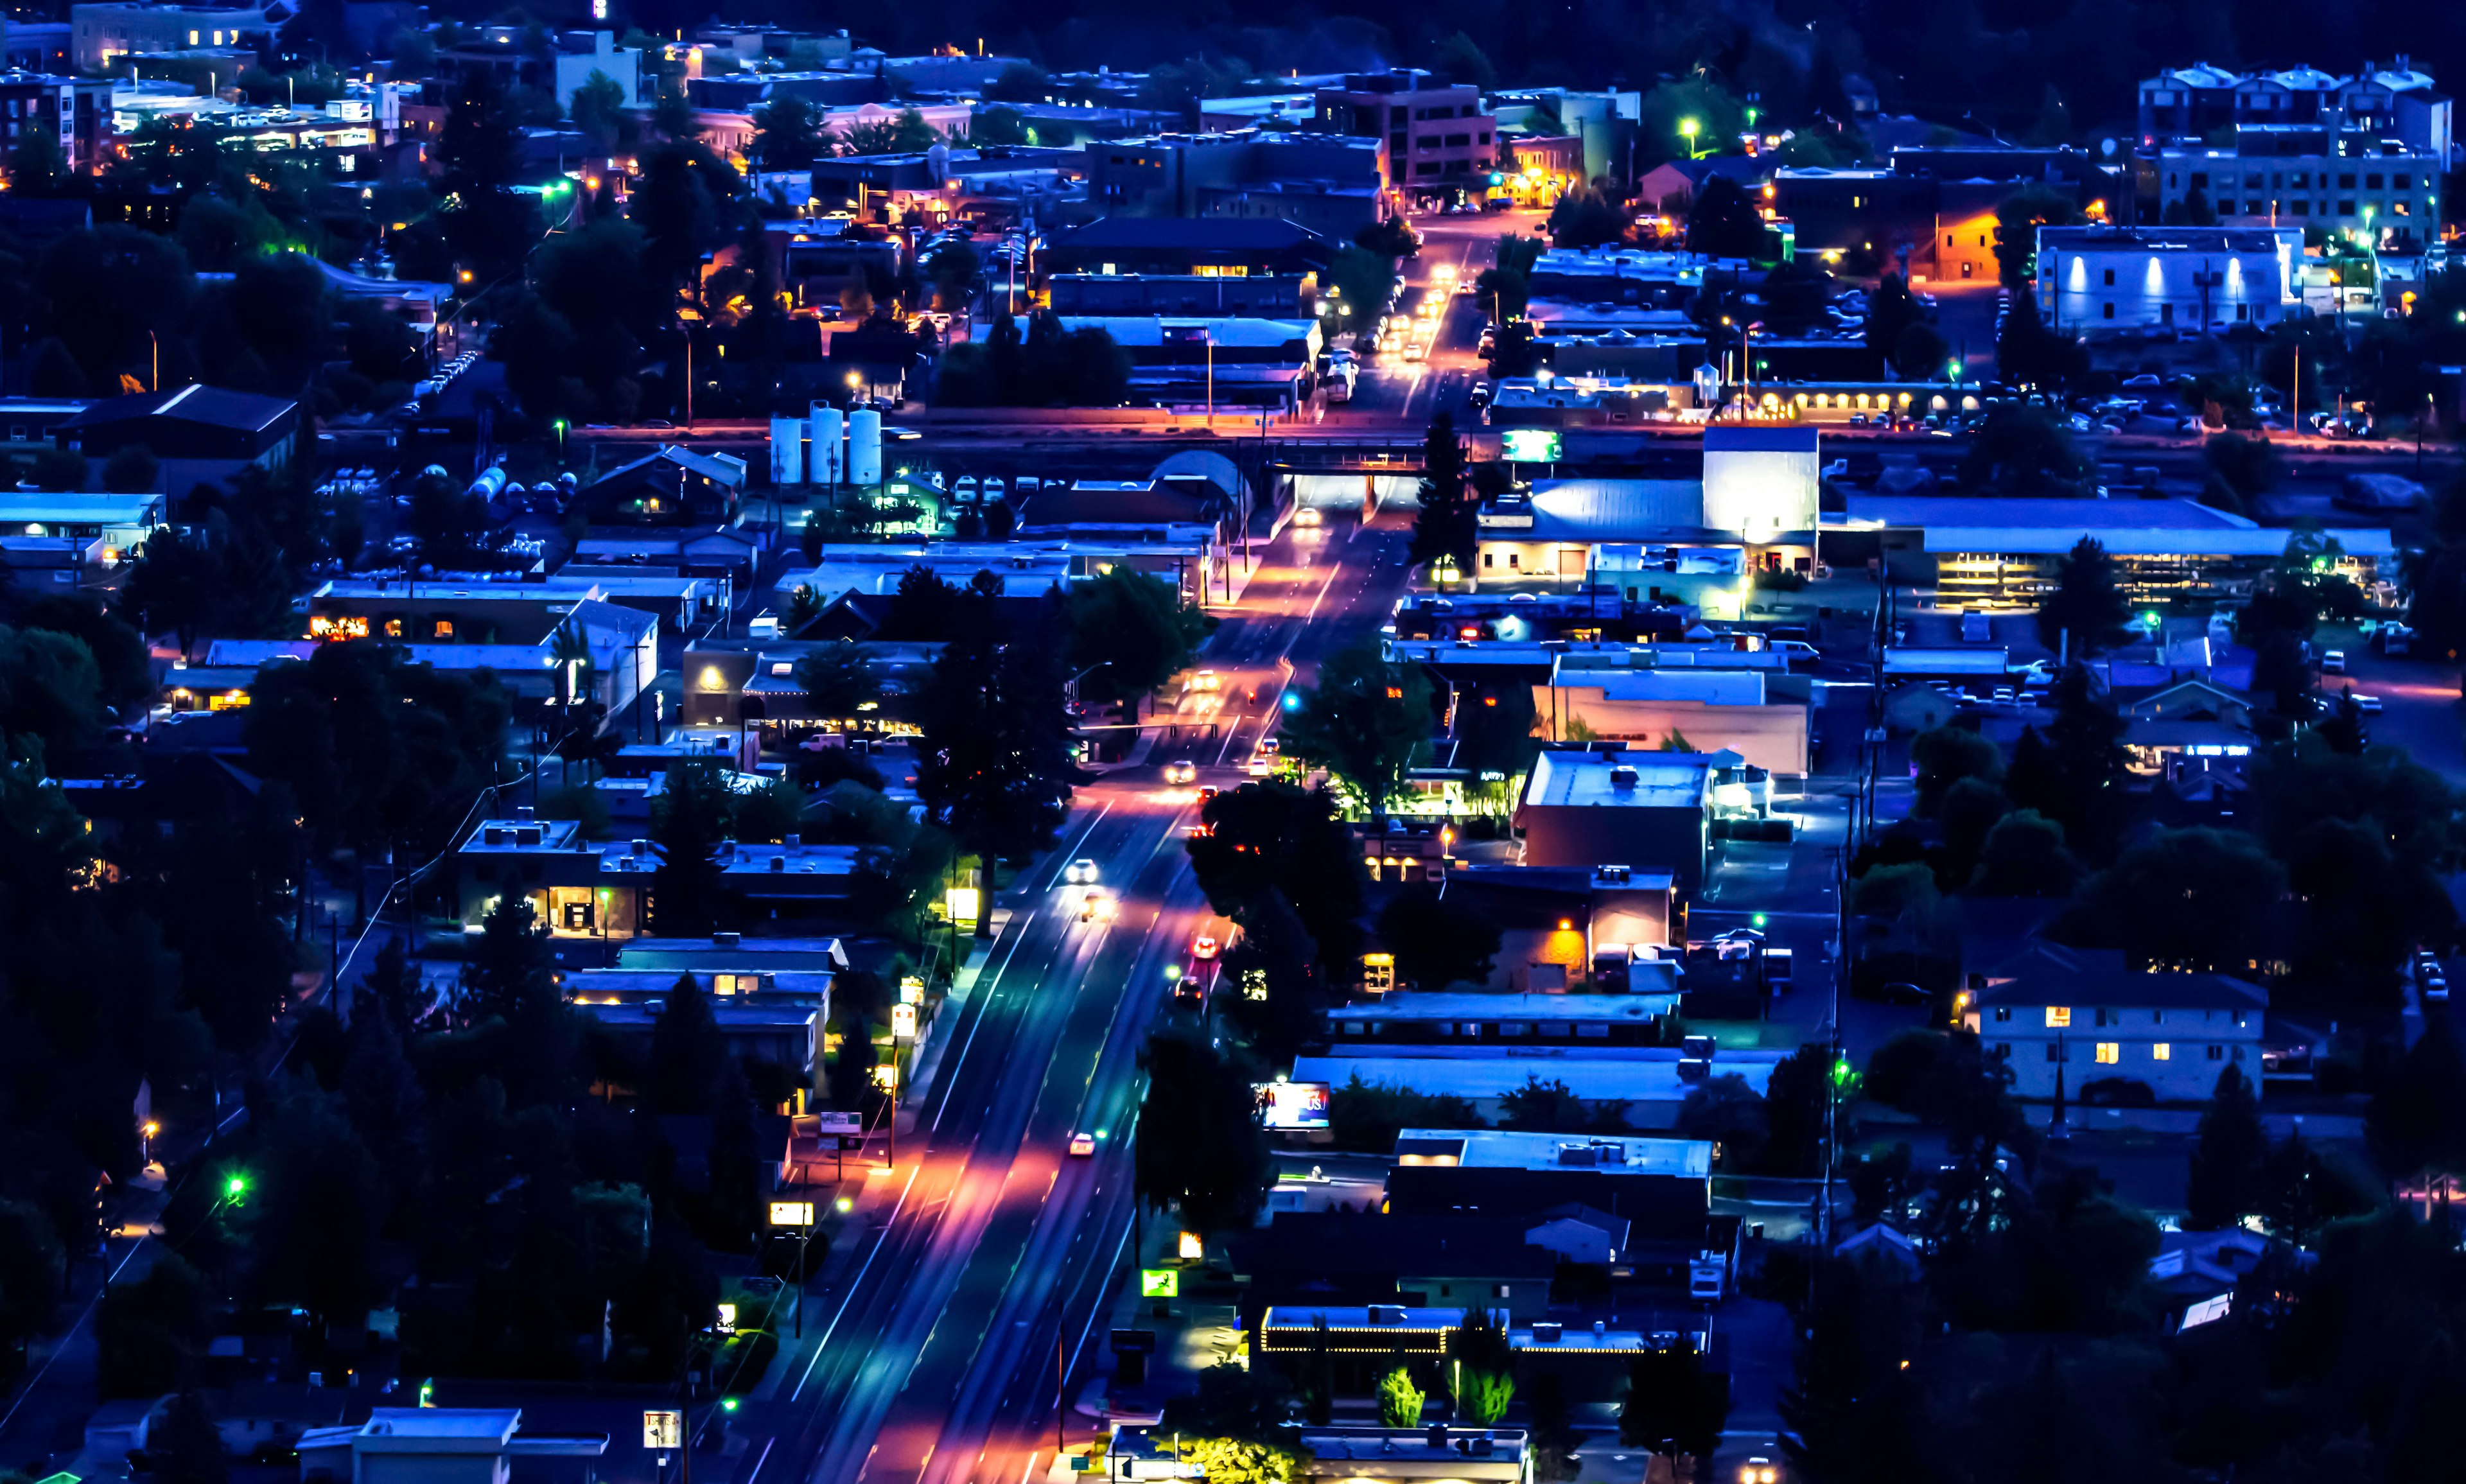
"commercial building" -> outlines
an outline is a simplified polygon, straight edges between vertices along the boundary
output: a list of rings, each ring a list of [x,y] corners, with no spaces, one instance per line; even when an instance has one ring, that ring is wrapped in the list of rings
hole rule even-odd
[[[561,110],[570,111],[573,94],[597,75],[607,77],[623,90],[625,108],[646,108],[653,100],[652,76],[639,48],[617,46],[615,34],[607,31],[568,31],[557,34],[549,50],[538,52],[527,45],[521,28],[497,25],[481,28],[469,43],[438,55],[440,71],[460,78],[478,72],[493,73],[504,85],[534,88],[553,94]]]
[[[1525,865],[1591,867],[1618,862],[1671,875],[1678,891],[1693,892],[1701,882],[1715,816],[1759,814],[1770,779],[1733,752],[1713,753],[1546,748],[1539,753],[1513,817],[1523,843],[1521,861]]]
[[[1065,329],[1102,328],[1131,357],[1130,401],[1191,407],[1288,408],[1298,406],[1321,347],[1321,322],[1314,318],[1285,319],[1088,316],[1062,317]]]
[[[1768,202],[1775,214],[1792,223],[1795,251],[1835,264],[1853,259],[1887,264],[1898,259],[1912,281],[1994,281],[2000,270],[1994,246],[1997,210],[2004,200],[2025,189],[2067,198],[2094,220],[2129,212],[2129,188],[2114,171],[2078,149],[1922,147],[1897,148],[1876,166],[1782,168],[1773,172]]]
[[[17,492],[0,493],[0,531],[27,538],[101,542],[117,555],[135,551],[164,521],[164,498],[153,494],[131,495]]]
[[[1529,494],[1513,494],[1487,502],[1478,513],[1477,579],[1486,583],[1550,582],[1633,587],[1624,576],[1603,578],[1598,573],[1661,571],[1729,576],[1759,567],[1808,572],[1814,566],[1820,483],[1820,432],[1812,426],[1762,427],[1709,427],[1704,434],[1702,481],[1594,479],[1535,481]],[[1510,434],[1507,451],[1511,461],[1525,456]]]
[[[2225,227],[2040,227],[2036,288],[2041,320],[2058,332],[2080,337],[2165,326],[2196,333],[2223,331],[2237,325],[2267,326],[2301,308],[2303,231],[2299,225]]]
[[[2239,126],[2232,148],[2191,147],[2163,150],[2156,161],[2161,210],[2186,213],[2204,202],[2222,226],[2310,229],[2391,253],[2415,253],[2438,238],[2443,156],[2376,133],[2328,124]]]
[[[1404,1129],[1398,1135],[1387,1181],[1388,1207],[1397,1215],[1436,1215],[1462,1212],[1529,1215],[1570,1203],[1615,1215],[1636,1217],[1673,1211],[1700,1216],[1708,1212],[1714,1147],[1710,1142],[1676,1138],[1590,1135],[1492,1130]],[[1760,1088],[1769,1075],[1770,1060],[1731,1068]]]
[[[1198,277],[1296,276],[1323,272],[1333,260],[1344,235],[1330,236],[1299,222],[1278,218],[1195,220],[1111,214],[1054,236],[1040,261],[1047,273],[1101,275],[1148,274]]]
[[[1805,694],[1782,694],[1772,688],[1769,670],[1627,665],[1625,654],[1561,654],[1549,681],[1534,688],[1536,715],[1546,720],[1555,742],[1570,734],[1626,743],[1641,752],[1667,746],[1688,752],[1734,752],[1754,767],[1782,775],[1802,776],[1809,771],[1812,751],[1809,708]]]
[[[1500,943],[1491,974],[1468,994],[1415,992],[1389,1000],[1356,1031],[1351,1015],[1330,1024],[1340,1034],[1447,1040],[1477,1037],[1484,1023],[1517,1024],[1516,1035],[1622,1044],[1627,1030],[1675,1007],[1677,967],[1649,957],[1656,947],[1684,937],[1683,912],[1670,873],[1620,866],[1553,866],[1448,863],[1439,886],[1442,901],[1499,929]],[[1364,987],[1379,991],[1394,984],[1394,955],[1380,942],[1364,955]],[[1536,1022],[1516,1010],[1527,1003],[1558,1011]],[[1374,880],[1381,874],[1381,858],[1369,863]],[[1403,879],[1415,878],[1408,858]],[[1596,994],[1567,997],[1580,988]]]
[[[466,932],[476,932],[497,901],[510,891],[530,900],[541,921],[559,936],[620,938],[635,936],[645,925],[661,859],[646,840],[595,843],[583,838],[574,821],[535,820],[526,808],[511,819],[481,821],[456,851],[452,904]],[[809,843],[793,835],[780,843],[736,843],[719,856],[725,890],[754,907],[796,917],[844,901],[856,879],[858,846]]]
[[[2253,578],[2278,561],[2297,533],[2185,500],[2020,499],[1850,495],[1844,514],[1827,519],[1825,540],[1829,559],[1837,563],[1875,559],[1891,581],[1930,591],[1945,608],[2033,611],[2056,586],[2059,559],[2084,537],[2098,541],[2114,560],[2119,583],[2135,608],[2231,598],[2248,594]],[[2395,546],[2388,529],[2342,528],[2331,533],[2340,548],[2336,568],[2366,590],[2394,577]]]
[[[1381,73],[1347,75],[1341,86],[1318,91],[1316,119],[1323,130],[1381,141],[1385,165],[1383,184],[1411,198],[1456,192],[1486,195],[1488,172],[1496,167],[1495,121],[1483,104],[1478,87],[1457,84],[1422,70],[1398,68]]]
[[[1392,1428],[1342,1424],[1301,1428],[1296,1439],[1303,1463],[1295,1484],[1358,1480],[1362,1484],[1419,1484],[1423,1481],[1460,1480],[1469,1484],[1512,1484],[1532,1478],[1525,1432],[1519,1428],[1446,1427]],[[1179,1440],[1159,1427],[1116,1425],[1107,1444],[1106,1466],[1109,1476],[1122,1484],[1136,1480],[1185,1480],[1191,1476],[1191,1465],[1178,1455]],[[1355,1309],[1349,1323],[1356,1329],[1369,1322],[1366,1311]],[[1461,1309],[1425,1313],[1450,1315],[1446,1328],[1462,1323]]]
[[[2264,988],[2224,974],[2135,971],[2119,951],[2079,949],[2040,942],[2014,958],[1970,977],[1960,1004],[1964,1023],[2011,1072],[2013,1091],[2022,1097],[2051,1098],[2060,1073],[2070,1098],[2154,1096],[2163,1103],[2198,1103],[2211,1098],[2219,1075],[2228,1066],[2238,1066],[2256,1095],[2262,1087],[2260,1046],[2270,1001]]]
[[[518,1408],[378,1407],[362,1425],[314,1428],[296,1439],[302,1484],[595,1484],[610,1442],[606,1433],[551,1433],[525,1428]]]
[[[1089,209],[1114,214],[1174,217],[1289,220],[1342,239],[1383,216],[1384,149],[1378,142],[1333,133],[1245,131],[1089,142],[1084,149]]]
[[[1527,137],[1514,142],[1519,167],[1527,145],[1556,136],[1569,138],[1575,146],[1574,158],[1563,163],[1571,183],[1581,183],[1605,175],[1625,178],[1630,169],[1633,136],[1641,115],[1641,93],[1630,90],[1582,91],[1559,87],[1509,89],[1492,93],[1489,101],[1499,130],[1515,129]]]
[[[1350,1048],[1359,1053],[1389,1046],[1458,1046],[1488,1042],[1538,1046],[1648,1046],[1658,1044],[1659,1019],[1677,1007],[1675,961],[1647,960],[1635,966],[1652,986],[1623,994],[1398,992],[1375,1001],[1328,1012],[1328,1033],[1363,1042]]]
[[[158,487],[181,499],[197,484],[222,483],[250,465],[278,471],[287,466],[296,453],[300,422],[298,403],[288,399],[225,390],[194,383],[169,391],[125,394],[97,402],[57,424],[55,437],[63,446],[99,461],[127,446],[147,449],[158,462]]]
[[[1058,274],[1047,279],[1048,304],[1056,314],[1067,317],[1140,317],[1167,315],[1294,320],[1314,318],[1318,284],[1315,274],[1275,275]]]

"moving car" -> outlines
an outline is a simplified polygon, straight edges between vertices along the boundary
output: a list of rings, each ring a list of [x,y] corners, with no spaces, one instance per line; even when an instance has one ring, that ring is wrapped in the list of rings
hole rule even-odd
[[[1092,1135],[1082,1130],[1071,1135],[1067,1147],[1069,1156],[1076,1158],[1089,1158],[1094,1154],[1096,1141]]]
[[[1065,871],[1065,882],[1075,885],[1092,884],[1099,880],[1098,866],[1092,859],[1081,858],[1070,863]]]
[[[1196,777],[1195,764],[1185,758],[1166,764],[1164,775],[1168,783],[1180,784],[1193,783]]]
[[[1093,922],[1109,914],[1109,900],[1101,890],[1089,890],[1082,900],[1079,913],[1081,922]]]
[[[1222,688],[1222,680],[1218,672],[1202,668],[1194,675],[1191,684],[1191,689],[1202,691],[1216,691]]]
[[[1210,935],[1202,934],[1194,938],[1192,945],[1192,955],[1195,959],[1209,960],[1217,958],[1221,946],[1218,939]]]
[[[1301,528],[1311,528],[1322,527],[1324,521],[1323,513],[1317,506],[1306,506],[1296,512],[1294,519],[1294,525]]]
[[[2320,663],[2320,672],[2325,675],[2342,675],[2346,673],[2346,657],[2342,649],[2323,650]]]
[[[2350,697],[2359,712],[2375,715],[2383,710],[2383,702],[2380,697],[2360,693],[2350,693]]]

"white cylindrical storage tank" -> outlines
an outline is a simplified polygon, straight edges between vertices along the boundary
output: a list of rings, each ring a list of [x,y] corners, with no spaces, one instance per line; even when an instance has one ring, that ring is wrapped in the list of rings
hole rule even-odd
[[[847,481],[852,486],[879,486],[883,482],[882,437],[882,414],[874,409],[860,409],[848,414]]]
[[[773,485],[796,485],[803,483],[803,447],[805,424],[803,419],[774,416],[771,419],[769,443],[771,479]]]
[[[484,502],[493,500],[505,489],[507,478],[505,470],[500,465],[485,471],[467,487],[466,495],[475,496]]]
[[[843,419],[841,412],[826,403],[817,402],[812,405],[810,421],[812,444],[808,463],[808,480],[817,484],[835,485],[841,482],[843,465],[842,433]]]

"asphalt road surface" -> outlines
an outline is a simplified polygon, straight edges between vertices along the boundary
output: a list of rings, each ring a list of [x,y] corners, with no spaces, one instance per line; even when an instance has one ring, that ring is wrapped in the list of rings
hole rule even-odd
[[[811,1298],[805,1341],[783,1352],[776,1396],[748,1404],[732,1427],[744,1443],[731,1463],[697,1460],[697,1473],[826,1484],[991,1484],[1020,1479],[1052,1457],[1058,1402],[1076,1398],[1105,1339],[1100,1328],[1123,1269],[1132,1219],[1131,1138],[1142,1082],[1136,1056],[1207,911],[1181,847],[1197,791],[1163,785],[1161,763],[1190,755],[1204,784],[1236,785],[1288,683],[1307,684],[1325,655],[1375,629],[1403,588],[1406,522],[1392,514],[1367,528],[1337,514],[1324,528],[1293,529],[1265,549],[1251,587],[1205,658],[1222,680],[1202,718],[1218,727],[1206,749],[1165,749],[1086,788],[1060,845],[1002,899],[1013,913],[944,1048],[895,1166],[877,1176],[867,1205],[884,1209],[839,1265],[840,1277]],[[1068,861],[1095,861],[1108,908],[1085,920],[1086,888],[1062,881]],[[1067,1156],[1071,1134],[1098,1135],[1093,1157]]]

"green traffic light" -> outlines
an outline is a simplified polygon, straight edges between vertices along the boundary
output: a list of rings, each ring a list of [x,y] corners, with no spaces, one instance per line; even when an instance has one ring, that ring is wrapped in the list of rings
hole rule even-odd
[[[1752,915],[1752,926],[1759,930],[1765,928],[1767,921],[1767,915],[1762,912],[1757,912]]]
[[[234,1175],[228,1178],[226,1184],[226,1199],[235,1201],[244,1195],[248,1187],[247,1179],[241,1175]]]

